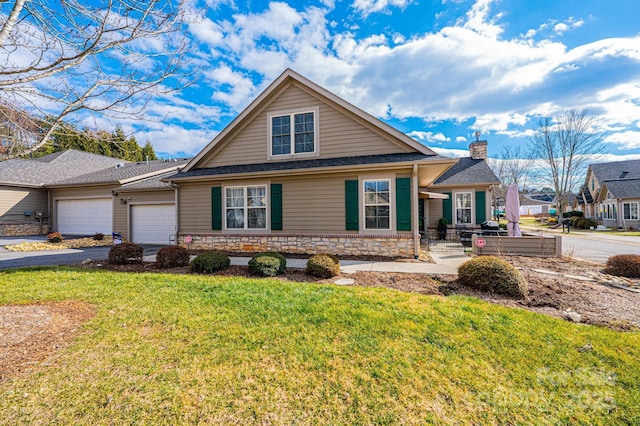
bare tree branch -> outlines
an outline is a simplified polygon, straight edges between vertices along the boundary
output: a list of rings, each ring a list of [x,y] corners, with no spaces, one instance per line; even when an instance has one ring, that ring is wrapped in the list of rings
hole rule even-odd
[[[180,89],[190,83],[191,75],[188,66],[189,39],[185,36],[186,10],[182,3],[169,0],[113,0],[95,3],[78,0],[68,0],[53,3],[47,0],[17,0],[0,3],[0,106],[25,112],[35,117],[48,117],[47,126],[40,131],[38,141],[23,144],[23,154],[31,152],[46,144],[53,131],[49,125],[55,126],[83,111],[121,118],[143,118],[145,109],[152,97]],[[11,13],[3,14],[2,6],[12,4]],[[14,121],[12,128],[20,124]]]
[[[593,161],[595,156],[604,152],[605,148],[600,135],[596,130],[596,116],[587,109],[574,107],[565,111],[557,118],[545,117],[539,120],[535,129],[535,133],[530,140],[533,154],[546,165],[540,174],[555,190],[558,214],[562,213],[568,205],[570,195],[576,190],[583,179],[588,164]]]

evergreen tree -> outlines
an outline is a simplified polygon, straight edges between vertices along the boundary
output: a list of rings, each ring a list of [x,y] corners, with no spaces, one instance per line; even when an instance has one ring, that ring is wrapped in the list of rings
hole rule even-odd
[[[153,160],[157,160],[157,156],[155,152],[153,147],[149,141],[148,140],[142,149],[142,154],[143,160],[147,160],[151,161]]]

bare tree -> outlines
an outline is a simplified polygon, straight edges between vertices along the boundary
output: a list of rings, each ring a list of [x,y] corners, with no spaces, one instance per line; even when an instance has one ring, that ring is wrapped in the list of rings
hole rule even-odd
[[[169,0],[108,0],[103,2],[32,0],[0,1],[0,105],[9,110],[26,111],[33,117],[47,117],[46,126],[35,132],[37,138],[26,138],[21,154],[32,152],[45,144],[55,129],[64,119],[82,111],[106,114],[118,118],[141,118],[151,96],[182,88],[187,81],[185,67],[189,40],[184,36],[186,9],[182,3]],[[9,127],[20,128],[20,122],[13,122]],[[11,114],[4,114],[5,121],[9,121]]]
[[[534,160],[530,152],[526,152],[519,146],[504,146],[499,150],[497,158],[489,159],[489,164],[492,169],[500,181],[500,184],[495,193],[496,196],[500,197],[504,200],[507,188],[512,184],[516,184],[520,191],[520,201],[522,201],[523,191],[532,179],[535,179],[536,170],[533,166]]]
[[[540,119],[534,129],[535,133],[531,138],[531,146],[534,156],[540,160],[544,165],[541,169],[541,175],[555,190],[558,214],[562,213],[568,204],[570,195],[575,191],[584,178],[588,164],[593,161],[594,156],[603,153],[605,148],[600,135],[596,130],[595,126],[597,117],[587,109],[574,107],[566,110],[557,118],[547,117]]]

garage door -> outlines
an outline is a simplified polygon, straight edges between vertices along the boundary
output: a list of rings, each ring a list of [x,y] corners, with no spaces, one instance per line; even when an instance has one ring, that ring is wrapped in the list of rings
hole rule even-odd
[[[94,199],[57,200],[57,223],[58,231],[65,235],[93,235],[99,232],[105,234],[111,234],[112,230],[112,217],[113,207],[111,198],[98,198]]]
[[[132,235],[131,240],[136,243],[155,244],[169,245],[171,236],[175,234],[175,205],[171,204],[159,204],[157,205],[132,205],[130,213],[131,215],[131,231]]]

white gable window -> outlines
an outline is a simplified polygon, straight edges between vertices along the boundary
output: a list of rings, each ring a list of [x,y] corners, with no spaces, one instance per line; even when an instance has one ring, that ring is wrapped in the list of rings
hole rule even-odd
[[[638,220],[639,218],[639,203],[637,202],[627,202],[623,203],[623,211],[624,217],[623,215],[624,220]]]
[[[269,142],[269,158],[297,157],[314,156],[318,155],[318,122],[319,108],[312,108],[307,110],[295,111],[274,112],[268,114]]]
[[[267,193],[266,186],[237,186],[225,188],[225,207],[226,229],[266,229],[267,225]]]
[[[472,224],[472,192],[465,192],[463,193],[455,193],[455,200],[456,224]]]
[[[369,230],[389,230],[391,225],[390,218],[391,207],[390,200],[390,179],[382,179],[380,180],[366,180],[363,182],[364,188],[364,207],[365,225],[364,229]]]

